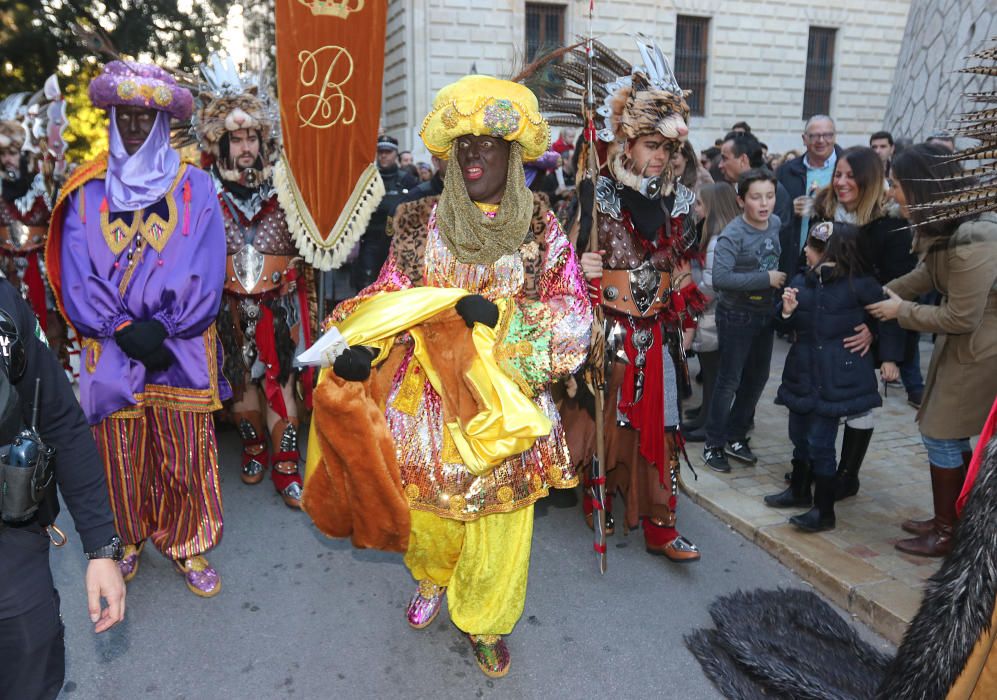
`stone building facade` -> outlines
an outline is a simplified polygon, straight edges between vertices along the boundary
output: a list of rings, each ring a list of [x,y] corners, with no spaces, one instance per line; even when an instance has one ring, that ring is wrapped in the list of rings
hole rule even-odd
[[[810,28],[833,30],[834,47],[830,57],[830,113],[837,119],[840,144],[867,143],[868,135],[882,126],[911,0],[840,0],[833,4],[783,0],[597,0],[594,35],[632,62],[639,58],[629,35],[639,31],[655,39],[669,58],[675,53],[678,18],[707,18],[704,114],[691,119],[692,142],[698,148],[706,148],[736,121],[745,120],[773,152],[801,147],[802,115]],[[418,154],[423,151],[417,133],[437,89],[471,71],[508,78],[524,61],[528,13],[552,9],[560,16],[565,39],[587,33],[587,0],[550,0],[537,4],[516,0],[389,0],[382,127]]]
[[[899,58],[894,87],[887,106],[884,126],[896,135],[910,136],[916,142],[945,129],[958,114],[974,107],[961,97],[965,92],[983,88],[984,78],[957,72],[965,63],[964,59],[974,51],[990,45],[990,39],[997,37],[997,4],[992,0],[913,0]]]

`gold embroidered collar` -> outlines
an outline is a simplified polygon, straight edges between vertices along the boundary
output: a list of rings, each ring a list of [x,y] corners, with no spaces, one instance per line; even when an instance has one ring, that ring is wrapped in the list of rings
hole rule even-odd
[[[164,197],[168,212],[165,221],[159,214],[154,212],[146,216],[144,209],[134,212],[130,225],[118,216],[112,222],[106,203],[102,205],[100,222],[101,230],[107,244],[116,257],[120,255],[131,242],[138,232],[157,253],[161,253],[175,230],[179,219],[176,198],[174,194],[187,168],[186,163],[181,163],[174,181]]]

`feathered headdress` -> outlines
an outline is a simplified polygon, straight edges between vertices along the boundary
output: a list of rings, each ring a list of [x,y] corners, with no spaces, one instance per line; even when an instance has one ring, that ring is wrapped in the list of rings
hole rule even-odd
[[[61,179],[65,167],[64,158],[66,146],[63,136],[67,123],[65,105],[56,75],[52,75],[46,80],[42,89],[34,93],[19,93],[11,95],[0,102],[0,148],[14,148],[32,154],[32,158],[49,158],[53,164],[52,176]]]
[[[678,146],[687,138],[690,109],[684,98],[690,93],[681,89],[665,56],[653,41],[639,35],[634,37],[644,65],[631,65],[600,42],[593,40],[592,75],[593,97],[598,106],[592,116],[596,127],[598,140],[607,145],[607,165],[614,176],[625,184],[631,185],[641,178],[629,174],[623,163],[623,147],[627,141],[645,135],[660,134]],[[581,127],[587,126],[585,99],[589,59],[584,50],[576,47],[553,70],[565,80],[561,96],[541,98],[540,103],[551,125]]]
[[[963,114],[955,122],[957,127],[947,132],[954,137],[964,137],[978,140],[978,144],[955,152],[950,159],[960,162],[972,162],[974,166],[950,178],[956,188],[940,199],[912,208],[925,214],[922,224],[961,218],[971,217],[985,212],[997,210],[997,106],[984,106],[984,108]],[[971,54],[966,60],[975,63],[962,68],[960,72],[990,77],[997,77],[997,45]],[[968,100],[985,105],[997,105],[997,90],[970,92],[965,95]],[[962,185],[968,179],[972,184]]]
[[[229,165],[221,159],[221,142],[228,133],[243,129],[257,130],[260,135],[260,154],[264,165],[261,177],[265,180],[270,176],[271,170],[280,153],[279,113],[270,93],[266,75],[263,71],[252,75],[240,75],[232,59],[212,54],[201,70],[204,81],[197,91],[197,107],[191,121],[190,132],[202,150],[213,157],[224,179],[239,180],[240,173],[228,170]]]
[[[0,102],[0,148],[8,148],[12,146],[20,150],[23,146],[27,138],[27,132],[20,120],[24,115],[24,104],[30,96],[29,92],[11,94]]]

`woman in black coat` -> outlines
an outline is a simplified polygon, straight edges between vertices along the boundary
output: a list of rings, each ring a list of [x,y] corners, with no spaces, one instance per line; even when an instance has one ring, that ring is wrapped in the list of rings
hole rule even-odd
[[[882,162],[871,148],[855,147],[843,151],[838,157],[831,185],[818,192],[815,208],[818,219],[852,224],[859,227],[858,252],[862,266],[883,285],[911,271],[918,261],[912,250],[912,233],[907,221],[887,214],[885,206],[885,178]],[[903,329],[894,321],[879,324],[874,352],[884,382],[902,379],[908,394],[908,402],[915,406],[920,403],[924,387],[918,350],[918,334]],[[859,487],[858,474],[873,434],[874,418],[870,415],[846,423],[836,481],[836,496],[838,500],[857,494]]]
[[[874,277],[865,274],[857,251],[859,234],[855,226],[824,221],[811,229],[804,251],[810,269],[794,278],[778,307],[776,325],[786,331],[792,331],[795,339],[786,360],[776,400],[790,409],[789,434],[794,446],[790,486],[784,492],[764,498],[771,507],[813,507],[806,513],[792,517],[789,521],[803,530],[814,532],[833,529],[836,467],[835,442],[840,418],[858,418],[881,405],[873,358],[850,352],[843,344],[844,339],[852,335],[856,326],[870,321],[863,307],[884,298],[883,288]],[[810,490],[811,481],[815,484],[812,500]]]

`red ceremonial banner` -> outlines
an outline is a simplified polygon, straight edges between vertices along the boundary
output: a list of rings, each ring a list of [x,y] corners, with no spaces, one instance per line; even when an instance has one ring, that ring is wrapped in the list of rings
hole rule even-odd
[[[276,190],[299,248],[309,263],[324,271],[341,266],[366,227],[370,217],[385,191],[373,158],[378,131],[382,90],[387,0],[276,0],[277,72],[284,154],[274,171]]]

